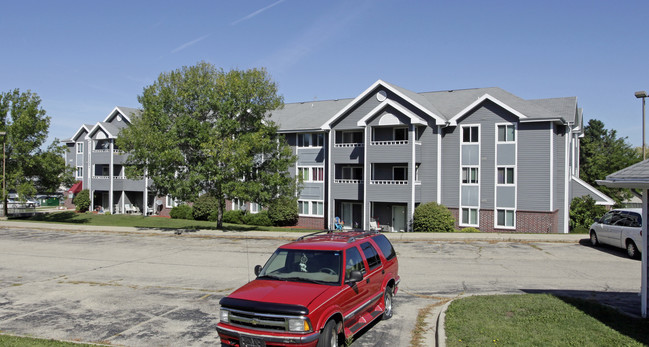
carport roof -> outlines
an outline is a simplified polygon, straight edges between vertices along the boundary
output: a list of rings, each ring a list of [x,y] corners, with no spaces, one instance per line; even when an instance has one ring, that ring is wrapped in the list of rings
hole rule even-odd
[[[605,180],[597,180],[596,182],[601,185],[617,188],[626,188],[649,189],[649,160],[645,160],[638,163],[618,171],[607,176]]]

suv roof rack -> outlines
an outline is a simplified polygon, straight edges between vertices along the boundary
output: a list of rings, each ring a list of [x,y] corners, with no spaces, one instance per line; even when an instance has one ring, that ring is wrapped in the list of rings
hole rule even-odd
[[[361,233],[350,237],[349,238],[346,243],[350,243],[363,238],[380,233],[376,230],[364,231],[352,230],[342,231],[328,230],[324,230],[301,236],[295,240],[300,241],[306,238],[316,236],[323,234],[338,234],[352,232]]]

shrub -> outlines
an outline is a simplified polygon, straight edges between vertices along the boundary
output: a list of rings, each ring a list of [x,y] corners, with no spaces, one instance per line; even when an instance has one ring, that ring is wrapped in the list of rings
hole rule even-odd
[[[214,211],[217,211],[218,206],[217,205],[218,203],[216,198],[207,194],[205,194],[196,199],[192,207],[193,209],[193,218],[196,220],[208,220]]]
[[[465,233],[479,233],[480,231],[479,229],[472,227],[468,227],[461,229],[460,232]]]
[[[269,214],[267,210],[264,210],[254,214],[251,213],[245,214],[243,219],[245,224],[259,226],[272,226],[273,224],[269,217]]]
[[[223,213],[223,217],[222,221],[225,223],[238,224],[244,224],[244,212],[240,210],[231,210]]]
[[[90,206],[90,195],[89,190],[85,189],[81,191],[74,197],[73,202],[76,208],[76,211],[88,211],[88,210]]]
[[[412,226],[414,232],[454,232],[455,221],[450,211],[445,206],[437,204],[436,202],[430,202],[419,205],[414,212]]]
[[[586,230],[587,233],[590,226],[595,218],[599,218],[606,212],[606,208],[604,206],[595,204],[595,200],[589,196],[581,196],[573,199],[570,206],[569,216],[570,215],[569,225],[571,232]]]
[[[182,204],[172,208],[170,212],[170,217],[174,219],[183,219],[192,220],[193,218],[193,211],[192,207],[186,204]]]
[[[298,214],[297,199],[293,197],[282,197],[272,201],[268,209],[268,214],[271,221],[273,225],[278,226],[291,226],[297,224],[298,218]]]

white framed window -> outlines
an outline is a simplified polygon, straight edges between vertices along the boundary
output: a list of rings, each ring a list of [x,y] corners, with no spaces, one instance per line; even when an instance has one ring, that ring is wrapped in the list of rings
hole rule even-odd
[[[342,177],[342,179],[346,179],[361,180],[363,179],[363,167],[361,166],[343,166],[341,171]]]
[[[83,167],[81,166],[77,166],[76,169],[76,178],[83,178]]]
[[[307,201],[298,200],[298,214],[303,215],[308,215],[309,213],[309,202]]]
[[[497,170],[497,183],[501,185],[511,185],[515,184],[515,182],[514,167],[498,167]]]
[[[363,131],[343,131],[342,134],[342,143],[363,143]]]
[[[309,172],[309,168],[307,167],[298,167],[298,177],[302,179],[303,182],[308,182],[310,177]]]
[[[250,203],[250,213],[252,213],[254,214],[259,212],[262,208],[262,206],[260,204],[256,203]]]
[[[461,223],[462,225],[471,226],[478,226],[478,209],[476,208],[472,208],[466,207],[461,209]]]
[[[394,128],[393,131],[393,139],[396,141],[401,141],[408,140],[408,128],[402,127],[398,127],[400,128]]]
[[[463,167],[462,170],[462,184],[478,184],[479,182],[479,168],[477,167]]]
[[[514,210],[506,209],[498,209],[497,211],[496,222],[496,226],[501,227],[510,228],[514,228],[515,226],[515,212]]]
[[[176,200],[172,197],[169,195],[167,195],[165,200],[165,206],[168,208],[172,208],[178,205]]]
[[[324,182],[324,167],[298,167],[298,177],[302,178],[303,182]]]
[[[497,141],[505,143],[506,142],[515,142],[515,138],[516,138],[515,132],[516,128],[514,124],[503,124],[497,126]]]
[[[232,202],[232,210],[244,210],[245,202],[246,201],[242,201],[239,199],[233,199]]]
[[[320,147],[324,146],[324,133],[299,133],[298,136],[298,147]]]
[[[462,142],[465,143],[478,143],[479,141],[479,126],[475,125],[477,126],[463,126],[462,129]]]
[[[321,217],[324,216],[324,201],[298,200],[298,211],[299,215],[312,216],[317,216]]]
[[[324,168],[322,167],[312,167],[311,170],[312,175],[311,180],[315,182],[323,182],[324,180]]]
[[[324,214],[324,203],[321,201],[312,201],[311,204],[311,214],[314,215],[319,216],[323,216]]]
[[[81,154],[83,153],[84,149],[84,143],[82,142],[77,142],[76,145],[76,153]]]
[[[405,181],[408,180],[408,167],[406,166],[396,166],[394,167],[393,168],[393,180]]]

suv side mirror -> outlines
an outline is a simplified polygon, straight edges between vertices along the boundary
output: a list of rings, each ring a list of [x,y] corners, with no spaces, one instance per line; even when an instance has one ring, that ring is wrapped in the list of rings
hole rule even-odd
[[[350,276],[347,282],[352,284],[363,280],[363,276],[361,272],[357,270],[355,270],[350,273]]]
[[[262,266],[260,265],[256,265],[254,269],[254,272],[256,276],[260,276],[259,275],[262,269]]]
[[[600,223],[600,218],[594,218],[594,223]]]

